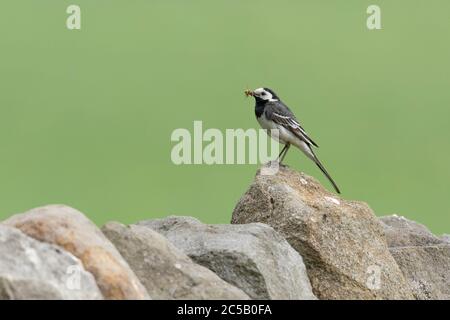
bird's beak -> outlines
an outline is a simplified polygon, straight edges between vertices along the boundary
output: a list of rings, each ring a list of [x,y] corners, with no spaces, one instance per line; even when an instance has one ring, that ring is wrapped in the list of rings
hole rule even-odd
[[[247,97],[250,96],[254,96],[254,95],[253,91],[247,89],[247,90],[244,91],[244,92]]]

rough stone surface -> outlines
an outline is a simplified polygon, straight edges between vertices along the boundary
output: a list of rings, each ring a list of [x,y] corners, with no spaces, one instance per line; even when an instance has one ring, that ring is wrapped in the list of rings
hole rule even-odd
[[[365,203],[345,200],[327,191],[314,179],[306,175],[282,166],[276,175],[262,175],[258,172],[253,183],[238,203],[233,213],[232,223],[237,224],[256,222],[266,223],[282,234],[287,240],[302,256],[305,262],[315,295],[320,299],[412,299],[413,295],[401,271],[389,251],[386,242],[382,225]]]
[[[438,244],[442,244],[443,240],[435,236],[423,225],[411,220],[409,220],[401,216],[393,215],[391,216],[380,217],[380,219],[383,223],[384,229],[389,247],[416,246]]]
[[[169,242],[165,237],[149,228],[135,225],[127,226],[114,222],[110,222],[101,228],[103,232],[116,247],[134,271],[153,299],[232,299],[236,300],[249,298],[243,291],[229,284],[220,278],[210,270],[193,262],[188,256]]]
[[[417,299],[427,300],[432,299],[450,299],[450,244],[443,239],[435,236],[424,226],[416,222],[407,219],[403,217],[393,216],[380,217],[384,225],[386,236],[391,253],[400,267],[408,281]]]
[[[441,235],[443,236],[441,237],[443,241],[448,242],[446,243],[450,243],[450,235],[447,234],[443,234],[445,235]]]
[[[31,210],[25,213],[16,215],[8,219],[3,223],[17,228],[29,236],[38,240],[60,246],[81,260],[85,269],[93,274],[103,295],[107,299],[147,299],[148,295],[145,289],[116,249],[95,225],[80,212],[72,208],[61,205],[52,205]]]
[[[169,217],[165,219],[151,220],[140,222],[139,225],[151,228],[167,237],[174,245],[182,250],[196,262],[210,269],[227,282],[240,288],[254,299],[315,299],[306,272],[301,256],[277,233],[271,228],[262,224],[234,225],[206,225],[193,218],[187,217]]]
[[[95,300],[103,298],[92,274],[85,271],[80,261],[71,254],[66,252],[59,247],[38,241],[27,236],[17,229],[0,224],[0,300],[8,299],[66,299],[75,300],[84,299]]]

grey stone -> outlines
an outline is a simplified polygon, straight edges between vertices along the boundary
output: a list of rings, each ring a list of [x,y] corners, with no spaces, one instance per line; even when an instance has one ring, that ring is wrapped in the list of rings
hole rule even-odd
[[[233,225],[206,225],[193,218],[172,216],[165,219],[159,219],[140,222],[139,225],[151,228],[167,237],[169,241],[182,250],[197,263],[210,269],[227,282],[241,289],[254,299],[316,299],[312,293],[311,288],[301,256],[277,233],[271,227],[261,224]]]
[[[426,300],[446,300],[450,299],[450,244],[443,238],[439,238],[435,236],[424,226],[418,223],[408,219],[394,215],[380,218],[384,225],[386,235],[391,253],[400,267],[411,287],[417,299]]]
[[[232,224],[242,224],[256,222],[266,223],[279,232],[302,256],[305,262],[314,293],[320,299],[412,299],[413,295],[400,269],[388,249],[381,224],[366,203],[345,200],[326,190],[313,178],[282,165],[275,175],[263,175],[259,170],[254,181],[235,207],[232,218]]]
[[[77,300],[81,299],[94,300],[103,298],[92,274],[85,271],[80,261],[71,254],[56,246],[40,242],[27,236],[17,229],[0,224],[0,299],[64,299]]]
[[[435,236],[423,225],[411,220],[409,220],[402,216],[392,215],[378,218],[383,222],[387,241],[389,247],[396,247],[418,245],[416,246],[424,245],[441,244],[443,240]]]
[[[114,246],[103,234],[98,227],[83,214],[75,209],[62,205],[51,205],[43,207],[36,208],[22,214],[14,215],[2,223],[19,229],[27,235],[40,241],[58,245],[81,260],[85,269],[92,273],[105,299],[149,299],[148,294],[136,276]]]
[[[230,299],[237,300],[250,298],[243,291],[229,284],[220,278],[210,270],[193,262],[188,256],[178,249],[160,234],[147,227],[132,225],[128,227],[118,223],[111,222],[102,227],[102,231],[116,247],[134,271],[153,299],[221,299]]]

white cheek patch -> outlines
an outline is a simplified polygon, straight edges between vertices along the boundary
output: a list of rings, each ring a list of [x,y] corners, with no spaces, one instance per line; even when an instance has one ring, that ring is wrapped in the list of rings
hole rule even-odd
[[[272,94],[266,91],[266,92],[263,96],[262,94],[262,98],[263,100],[274,101],[273,97],[272,99]]]
[[[278,101],[277,99],[273,99],[273,95],[269,92],[265,90],[262,88],[257,88],[259,89],[255,89],[254,91],[258,96],[261,99],[267,101]]]

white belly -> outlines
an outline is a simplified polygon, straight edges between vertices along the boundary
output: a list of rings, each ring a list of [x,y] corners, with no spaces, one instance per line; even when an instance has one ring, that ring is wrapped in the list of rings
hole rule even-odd
[[[272,138],[282,144],[286,144],[288,143],[300,149],[304,153],[311,159],[315,158],[314,157],[308,144],[301,140],[300,138],[290,131],[282,126],[275,123],[275,122],[267,120],[264,112],[263,115],[257,119],[262,128],[267,130],[267,134]],[[271,129],[278,130],[274,132]]]
[[[257,119],[262,128],[267,130],[267,133],[274,139],[280,143],[284,144],[289,143],[298,146],[301,141],[297,136],[282,126],[275,123],[275,122],[267,120],[264,112],[263,115]],[[278,130],[272,133],[271,130]]]

